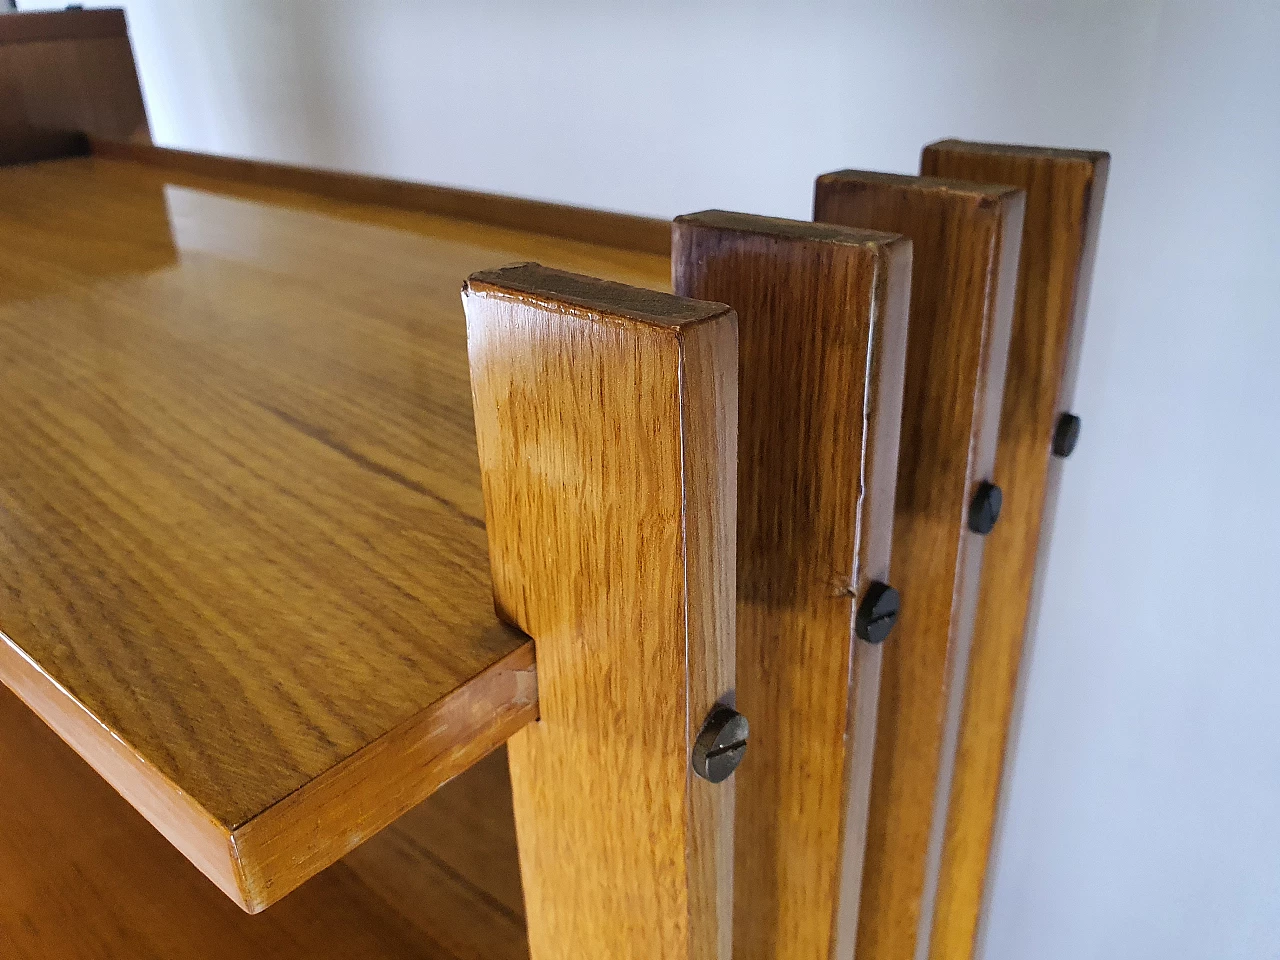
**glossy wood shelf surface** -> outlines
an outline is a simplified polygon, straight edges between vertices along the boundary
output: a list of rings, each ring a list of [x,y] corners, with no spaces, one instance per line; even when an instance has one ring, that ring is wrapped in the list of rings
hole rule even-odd
[[[0,170],[0,450],[0,677],[226,893],[250,911],[261,910],[369,837],[530,721],[537,710],[531,642],[494,615],[459,285],[476,270],[524,259],[648,286],[666,287],[668,259],[102,159],[80,159]]]

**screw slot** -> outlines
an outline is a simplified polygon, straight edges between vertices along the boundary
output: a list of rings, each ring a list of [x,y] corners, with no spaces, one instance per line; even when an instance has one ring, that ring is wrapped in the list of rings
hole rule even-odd
[[[692,758],[693,771],[700,777],[712,783],[719,783],[725,780],[737,769],[745,755],[748,743],[749,725],[745,717],[732,708],[717,704],[708,716],[694,744]]]
[[[855,632],[857,636],[866,641],[877,644],[885,640],[895,625],[900,609],[901,603],[899,591],[880,581],[873,581],[867,587],[855,617]]]

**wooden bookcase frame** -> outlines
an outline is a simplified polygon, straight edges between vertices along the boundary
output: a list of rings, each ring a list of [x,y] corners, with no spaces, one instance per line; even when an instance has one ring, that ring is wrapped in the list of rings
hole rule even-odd
[[[738,364],[731,312],[679,314],[679,308],[525,268],[476,276],[467,288],[477,415],[498,613],[534,638],[506,663],[497,688],[519,687],[512,711],[475,750],[432,755],[405,804],[433,789],[514,732],[511,755],[531,942],[536,960],[590,952],[619,957],[728,957],[733,926],[733,784],[712,786],[691,775],[687,757],[702,720],[713,705],[734,700],[734,661],[748,700],[771,703],[752,653],[734,650],[734,441],[738,429],[755,444],[767,438],[764,423],[736,417]],[[1048,454],[1059,415],[1068,409],[1107,167],[1106,154],[944,142],[925,148],[921,173],[1027,190],[1027,225],[1005,229],[1024,238],[1008,380],[993,474],[991,411],[1004,378],[994,353],[980,357],[989,376],[974,461],[964,476],[962,511],[976,481],[992,476],[1009,498],[978,581],[976,553],[964,563],[977,625],[971,654],[950,698],[960,705],[952,776],[921,827],[942,846],[931,853],[930,915],[911,951],[937,959],[971,955],[978,922],[1007,741],[1015,710],[1017,669],[1060,466]],[[668,222],[432,186],[154,148],[122,11],[75,11],[0,17],[0,165],[84,154],[352,203],[363,203],[657,254],[672,250]],[[737,869],[753,883],[737,893],[737,949],[768,956],[852,953],[857,925],[881,937],[897,923],[874,903],[859,916],[871,739],[867,717],[878,697],[879,653],[847,636],[852,605],[873,579],[892,579],[887,544],[901,367],[899,318],[907,243],[863,237],[859,256],[882,259],[874,308],[889,339],[863,345],[862,379],[843,369],[832,380],[874,400],[872,501],[858,566],[837,598],[843,617],[823,673],[848,678],[834,731],[852,739],[833,781],[835,828],[809,851],[831,897],[810,931],[790,922],[811,890],[760,886],[770,867],[748,835],[737,838]],[[819,301],[835,290],[831,250],[850,244],[810,226],[718,213],[681,219],[675,249],[677,292],[751,304],[761,282],[783,291],[820,262]],[[571,545],[575,530],[590,544],[607,522],[601,503],[636,501],[635,477],[650,477],[663,498],[653,555],[591,554]],[[736,789],[763,822],[784,810],[760,806],[752,784],[787,769],[780,700],[763,712],[762,748]],[[600,429],[634,437],[615,462],[598,456],[599,443],[574,427],[549,446],[528,431],[543,411],[558,410],[560,427],[572,426],[588,392],[599,400]],[[248,909],[262,909],[343,852],[336,847],[305,864],[248,887],[228,869],[222,887]],[[742,277],[690,269],[690,251],[774,244],[765,274]],[[639,626],[608,602],[607,584],[648,582],[655,562],[665,576],[684,571]],[[572,453],[595,500],[572,503],[544,481]],[[791,368],[801,386],[814,384],[793,353],[740,374],[765,385]],[[744,334],[752,357],[797,347],[767,323]],[[587,624],[561,592],[561,578],[585,584],[598,619]],[[647,394],[644,411],[627,405],[607,389],[620,378]],[[871,316],[873,299],[844,304],[852,326]],[[567,537],[550,553],[529,548],[550,530]],[[534,369],[559,373],[532,378],[519,396],[508,387]],[[815,322],[814,303],[796,303],[788,314]],[[987,189],[985,202],[1010,205],[1009,193]],[[993,297],[1007,300],[1004,262]],[[806,804],[802,791],[786,803],[793,814]],[[663,703],[657,717],[640,692]],[[649,524],[650,502],[632,521]],[[804,846],[803,829],[787,840]]]

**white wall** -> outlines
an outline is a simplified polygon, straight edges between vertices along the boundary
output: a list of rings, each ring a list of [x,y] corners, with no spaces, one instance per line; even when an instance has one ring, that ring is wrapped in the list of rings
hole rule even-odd
[[[1085,2],[910,4],[524,2],[436,3],[210,0],[126,0],[157,140],[182,147],[356,170],[665,216],[712,206],[807,218],[814,174],[847,165],[913,172],[921,144],[944,135],[1105,148],[1114,154],[1077,404],[1086,429],[1066,472],[986,926],[986,959],[1280,958],[1280,387],[1280,176],[1280,8],[1274,3]]]

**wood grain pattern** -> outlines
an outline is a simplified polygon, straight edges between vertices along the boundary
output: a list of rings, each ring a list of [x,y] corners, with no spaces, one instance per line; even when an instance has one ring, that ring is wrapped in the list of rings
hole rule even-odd
[[[0,19],[0,164],[33,161],[87,152],[86,135],[150,143],[149,126],[123,12],[117,10],[18,13]]]
[[[0,955],[9,960],[103,960],[107,958],[164,958],[168,960],[224,960],[231,957],[278,960],[523,960],[527,957],[506,760],[501,749],[449,784],[394,825],[262,915],[250,917],[221,894],[116,793],[9,692],[0,688]]]
[[[1020,187],[1028,191],[1021,261],[994,478],[1004,491],[1003,516],[986,547],[943,850],[930,954],[933,960],[966,960],[973,955],[1011,725],[1014,719],[1021,653],[1037,589],[1040,554],[1046,544],[1063,462],[1049,455],[1057,416],[1070,408],[1109,159],[1101,152],[943,141],[925,148],[920,166],[924,173]]]
[[[93,138],[91,151],[98,156],[246,183],[301,191],[341,201],[386,206],[622,249],[668,256],[670,249],[670,225],[668,221],[620,213],[420,183],[183,151],[133,142],[120,142],[107,138]]]
[[[736,778],[735,957],[765,960],[825,956],[833,941],[850,940],[856,928],[881,648],[854,639],[855,600],[870,581],[888,576],[911,261],[910,242],[898,236],[840,227],[713,211],[676,218],[673,239],[673,287],[681,295],[729,303],[740,317],[737,614],[738,702],[752,724],[752,745]]]
[[[664,283],[665,260],[286,192],[223,183],[99,160],[76,160],[0,170],[0,387],[7,415],[0,422],[0,631],[0,674],[188,855],[249,909],[258,909],[364,838],[534,715],[528,640],[501,624],[493,613],[463,325],[456,279],[482,267],[533,255],[625,279]]]
[[[855,954],[880,960],[909,960],[915,955],[918,927],[929,921],[956,721],[956,677],[962,677],[971,639],[983,540],[967,528],[968,506],[976,484],[992,473],[1012,311],[1025,196],[1014,188],[977,186],[954,181],[846,171],[820,177],[816,189],[815,220],[900,232],[913,242],[914,260],[890,582],[903,593],[903,610],[884,656],[863,891]]]
[[[736,321],[730,308],[527,265],[472,275],[464,290],[495,599],[501,617],[536,638],[542,718],[510,740],[512,779],[532,956],[538,960],[583,957],[729,959],[732,781],[714,785],[694,777],[689,759],[693,739],[715,701],[731,694],[734,668],[733,518],[736,477]]]

